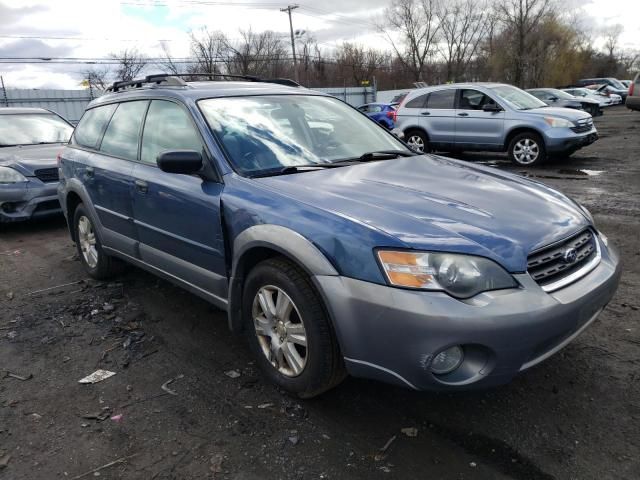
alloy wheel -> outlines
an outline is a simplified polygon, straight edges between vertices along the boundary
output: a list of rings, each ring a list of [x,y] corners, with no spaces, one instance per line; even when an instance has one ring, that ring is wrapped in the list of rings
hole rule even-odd
[[[254,298],[252,308],[252,317],[256,333],[262,352],[276,370],[283,375],[289,377],[296,377],[302,373],[306,365],[308,356],[307,345],[307,334],[299,311],[294,303],[284,290],[271,285],[261,287]]]
[[[516,143],[513,149],[513,155],[516,161],[522,165],[526,165],[534,163],[540,155],[540,150],[539,146],[533,139],[529,138],[523,138]]]
[[[98,263],[98,254],[96,246],[96,239],[94,230],[91,221],[85,216],[81,216],[78,221],[78,239],[84,260],[90,268],[95,268]]]
[[[417,135],[413,135],[408,138],[407,143],[409,147],[418,152],[423,153],[425,148],[424,142],[422,138]]]

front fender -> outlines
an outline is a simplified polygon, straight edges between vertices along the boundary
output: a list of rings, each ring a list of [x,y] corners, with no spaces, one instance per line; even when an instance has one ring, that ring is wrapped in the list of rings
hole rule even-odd
[[[229,295],[228,318],[230,329],[234,332],[240,332],[242,328],[242,291],[245,277],[251,265],[247,265],[245,261],[255,249],[266,248],[276,251],[293,261],[302,268],[311,276],[336,276],[340,274],[319,249],[309,240],[298,233],[288,228],[276,225],[262,225],[251,226],[238,235],[233,242],[232,253],[232,270],[229,286]]]
[[[69,215],[67,201],[68,197],[72,193],[76,194],[80,199],[81,203],[87,208],[91,216],[95,226],[95,232],[100,242],[104,244],[102,236],[102,226],[98,215],[90,199],[90,197],[85,187],[79,179],[72,177],[64,180],[64,183],[61,182],[58,188],[58,197],[63,210],[63,214],[65,215],[72,239],[75,241],[73,230],[73,218]]]

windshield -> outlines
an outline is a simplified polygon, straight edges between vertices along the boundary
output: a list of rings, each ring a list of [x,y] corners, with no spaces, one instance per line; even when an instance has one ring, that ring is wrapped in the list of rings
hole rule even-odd
[[[542,108],[547,106],[545,103],[539,100],[532,95],[516,87],[505,85],[490,87],[498,96],[516,110],[527,110],[537,108]]]
[[[626,89],[625,85],[623,84],[618,80],[614,78],[608,78],[609,81],[614,88],[623,90]]]
[[[572,95],[568,93],[561,90],[555,89],[548,89],[547,92],[561,99],[564,99],[571,100],[576,98]]]
[[[410,152],[403,144],[376,124],[341,101],[330,97],[306,95],[275,95],[205,99],[197,102],[210,127],[221,141],[235,168],[240,173],[250,176],[279,171],[287,167],[329,163],[350,159],[356,159],[370,151],[392,151]]]
[[[26,145],[46,143],[59,143],[68,142],[74,128],[56,115],[52,114],[0,114],[0,146]]]

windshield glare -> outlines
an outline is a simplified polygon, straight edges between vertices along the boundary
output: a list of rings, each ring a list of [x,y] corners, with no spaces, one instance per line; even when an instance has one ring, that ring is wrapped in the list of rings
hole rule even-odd
[[[564,91],[556,89],[548,89],[547,91],[553,95],[561,99],[574,100],[575,98],[574,96]]]
[[[207,99],[197,102],[210,127],[223,145],[235,168],[239,173],[252,176],[272,171],[279,171],[286,167],[327,163],[357,158],[367,152],[389,150],[409,151],[403,144],[392,136],[383,132],[379,126],[341,101],[330,97],[306,95],[274,95]]]
[[[532,95],[516,87],[505,85],[490,87],[500,98],[506,102],[513,108],[517,110],[527,110],[537,108],[542,108],[547,106],[546,104]]]
[[[45,143],[67,143],[73,130],[71,126],[55,114],[0,114],[0,146],[19,145],[25,145]]]

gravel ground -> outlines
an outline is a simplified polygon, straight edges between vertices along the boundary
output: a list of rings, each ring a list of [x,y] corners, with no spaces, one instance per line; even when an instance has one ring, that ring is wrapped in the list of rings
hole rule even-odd
[[[524,174],[567,192],[591,210],[599,227],[621,251],[624,272],[618,293],[592,327],[557,355],[501,388],[482,392],[451,394],[417,393],[354,378],[312,402],[293,399],[265,383],[252,362],[243,338],[233,337],[227,330],[224,314],[190,294],[133,267],[113,283],[90,282],[82,270],[62,219],[0,227],[0,479],[113,478],[142,479],[380,479],[638,479],[640,475],[640,174],[640,115],[615,106],[596,121],[602,139],[568,159],[534,169],[516,169],[496,155],[460,156]],[[117,375],[90,386],[77,381],[101,367]]]

